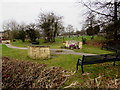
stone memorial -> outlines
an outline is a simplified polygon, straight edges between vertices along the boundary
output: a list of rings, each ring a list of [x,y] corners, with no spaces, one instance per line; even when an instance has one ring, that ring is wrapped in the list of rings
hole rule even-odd
[[[50,47],[49,46],[45,46],[35,45],[29,45],[28,48],[28,55],[30,58],[37,59],[46,59],[50,58]]]
[[[78,48],[82,49],[82,46],[83,44],[80,40],[78,43]]]
[[[72,46],[77,49],[78,47],[78,49],[82,49],[82,44],[84,44],[80,41],[68,40],[70,41],[66,41],[66,42],[62,44],[67,48],[70,48]]]

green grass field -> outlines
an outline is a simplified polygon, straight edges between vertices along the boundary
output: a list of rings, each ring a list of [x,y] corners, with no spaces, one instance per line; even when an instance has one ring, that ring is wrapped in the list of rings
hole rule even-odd
[[[73,75],[69,77],[68,78],[68,79],[63,86],[60,87],[62,88],[71,84],[72,83],[78,82],[77,83],[77,85],[73,86],[71,86],[75,88],[78,87],[86,87],[88,86],[92,88],[95,87],[99,86],[99,87],[103,88],[106,87],[107,83],[111,82],[112,79],[114,82],[114,79],[120,78],[120,62],[116,62],[116,66],[113,66],[113,62],[107,62],[109,63],[96,64],[92,65],[88,65],[84,66],[85,75],[83,74],[81,74],[81,69],[78,71]],[[14,58],[18,60],[27,60],[40,63],[43,64],[47,64],[48,67],[54,66],[58,67],[62,67],[64,69],[68,71],[70,71],[74,72],[76,69],[76,65],[77,59],[82,57],[83,56],[75,55],[52,55],[52,58],[47,60],[33,59],[29,58],[27,55],[27,50],[21,50],[9,48],[4,45],[0,45],[1,48],[2,46],[2,49],[0,49],[0,52],[2,52],[2,56],[9,56],[10,58]],[[93,80],[98,77],[100,76],[103,78],[98,79],[97,83],[96,81],[94,82],[90,81]],[[105,53],[101,51],[101,55],[103,53]],[[98,83],[99,81],[100,84],[98,86]],[[96,49],[95,51],[97,52]]]
[[[70,38],[68,37],[64,37],[64,40],[63,37],[58,37],[56,38],[56,42],[52,43],[44,43],[44,40],[42,39],[38,40],[40,43],[40,45],[48,45],[52,48],[60,48],[61,47],[63,42],[69,40],[81,41],[82,39],[83,38],[81,37],[86,38],[87,41],[91,40],[91,36],[80,36],[79,37],[75,36],[76,37],[70,37]],[[20,40],[16,40],[16,42],[12,42],[11,44],[15,46],[22,47],[27,47],[30,43],[27,41],[24,42],[24,43]],[[106,38],[102,37],[95,36],[93,40],[91,41],[95,41],[98,40],[96,41],[102,40],[106,40],[104,39]]]
[[[114,53],[112,51],[102,50],[100,49],[102,48],[91,46],[85,45],[84,44],[82,49],[74,49],[75,52],[77,52],[89,53],[94,54],[101,54]],[[39,41],[41,46],[42,45],[46,45],[51,47],[49,48],[56,49],[60,49],[61,47],[62,45],[63,47],[63,41],[62,37],[57,37],[56,40],[56,42],[52,43],[42,43],[44,42],[43,39],[40,39]],[[23,42],[19,40],[15,40],[17,41],[15,42],[10,43],[14,46],[23,47],[27,47],[30,43],[27,41],[23,43]],[[92,36],[85,36],[83,37],[90,41],[90,40],[92,41],[94,41],[99,40],[97,41],[101,40],[104,40],[104,38],[102,37],[95,36],[93,40],[91,40],[91,37]],[[69,37],[64,38],[64,41],[68,40],[72,40],[81,41],[82,36],[78,36],[80,37],[73,37],[69,38]]]
[[[22,50],[9,48],[4,45],[2,45],[2,56],[9,56],[9,57],[21,60],[25,60],[34,61],[40,63],[48,64],[48,66],[54,66],[63,67],[64,69],[71,70],[75,70],[75,65],[77,61],[78,58],[81,58],[81,56],[75,55],[52,55],[51,59],[45,60],[35,59],[35,60],[28,57],[27,52],[27,50]],[[68,64],[72,63],[71,64],[71,65]],[[74,68],[73,66],[74,64]],[[70,67],[72,68],[69,68]]]
[[[96,54],[102,54],[115,53],[113,51],[103,50],[99,47],[96,47],[85,45],[84,44],[82,49],[74,49],[75,52],[87,53]]]
[[[84,66],[84,68],[85,74],[81,74],[81,69],[79,70],[73,75],[69,77],[63,86],[60,87],[63,88],[70,85],[71,84],[73,83],[76,84],[70,87],[74,88],[87,87],[92,88],[97,87],[104,88],[108,86],[108,83],[113,82],[117,79],[120,78],[120,62],[116,62],[116,66],[113,66],[113,62],[106,62],[108,63],[96,64],[92,65],[88,65]],[[7,56],[11,58],[13,58],[19,60],[26,60],[39,63],[42,64],[47,64],[48,67],[54,66],[63,68],[65,70],[72,72],[76,71],[76,66],[77,60],[78,58],[82,58],[82,56],[78,55],[51,55],[51,58],[46,60],[37,59],[33,59],[29,58],[27,54],[27,50],[22,50],[9,48],[4,45],[0,45],[0,47],[3,47],[0,50],[1,53],[2,51],[2,56]],[[80,37],[73,37],[69,38],[69,37],[64,38],[64,39],[60,37],[56,38],[56,42],[54,43],[43,43],[43,39],[39,39],[40,45],[47,45],[51,47],[49,48],[57,48],[55,49],[61,48],[62,44],[62,42],[68,40],[72,40],[81,41],[82,36],[78,36]],[[102,50],[100,49],[102,48],[91,46],[85,45],[84,44],[82,49],[74,49],[75,52],[89,53],[94,54],[102,54],[113,53],[112,51]],[[30,44],[27,40],[24,44],[22,41],[18,40],[15,42],[10,43],[15,46],[22,47],[26,47]],[[88,41],[93,41],[106,40],[102,37],[99,37],[95,36],[93,40],[91,40],[91,37],[89,36],[84,36]],[[98,79],[97,80],[95,79],[99,77],[102,77]]]

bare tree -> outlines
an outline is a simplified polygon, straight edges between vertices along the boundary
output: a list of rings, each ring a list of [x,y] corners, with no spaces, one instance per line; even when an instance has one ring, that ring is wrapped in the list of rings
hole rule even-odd
[[[90,13],[89,14],[85,22],[85,26],[84,27],[87,33],[87,35],[94,35],[98,34],[99,30],[100,32],[99,23],[96,19],[94,14]]]
[[[17,28],[19,28],[18,39],[22,40],[22,42],[25,42],[26,36],[27,35],[26,30],[26,25],[23,21],[20,25],[19,23],[19,27]]]
[[[16,39],[18,34],[18,26],[19,26],[17,22],[14,20],[9,20],[11,21],[7,21],[3,23],[3,30],[5,31],[9,31],[9,36],[10,34],[9,38],[12,39]]]
[[[11,30],[11,31],[19,29],[18,28],[18,23],[14,20],[7,20],[9,21],[4,21],[3,26],[3,30]]]
[[[70,38],[71,33],[75,31],[74,30],[73,26],[69,24],[66,28],[67,33],[68,32]]]
[[[98,18],[101,24],[101,26],[103,26],[113,23],[114,24],[114,28],[113,35],[114,40],[117,40],[118,30],[120,30],[116,28],[118,24],[117,24],[120,19],[120,9],[119,11],[120,7],[120,0],[109,0],[105,1],[107,0],[102,1],[104,0],[100,1],[96,0],[95,2],[91,1],[90,3],[90,1],[85,3],[83,2],[81,2],[83,5],[89,9],[89,12],[91,12],[97,15]]]
[[[85,22],[86,24],[86,28],[91,27],[93,27],[97,25],[97,21],[94,14],[90,13],[89,14]]]
[[[5,30],[3,34],[1,35],[3,35],[3,39],[11,39],[11,31],[9,30]]]
[[[39,15],[38,20],[40,28],[43,30],[43,34],[44,36],[45,42],[55,42],[55,38],[59,32],[61,30],[62,30],[63,27],[62,22],[62,17],[61,16],[57,16],[52,12],[50,13],[45,13],[47,14],[42,13]]]
[[[31,41],[32,42],[36,42],[36,39],[39,38],[39,34],[40,35],[38,31],[36,29],[36,25],[33,23],[30,24],[26,26],[26,32],[28,36]]]

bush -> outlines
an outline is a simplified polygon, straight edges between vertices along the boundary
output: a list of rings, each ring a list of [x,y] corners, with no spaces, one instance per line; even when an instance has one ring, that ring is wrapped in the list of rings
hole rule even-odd
[[[82,41],[83,45],[86,44],[86,38],[83,38],[82,36]]]

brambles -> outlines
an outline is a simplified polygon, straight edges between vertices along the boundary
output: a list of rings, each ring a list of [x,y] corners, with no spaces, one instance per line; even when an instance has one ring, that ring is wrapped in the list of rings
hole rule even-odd
[[[28,61],[20,61],[11,59],[7,57],[3,57],[2,60],[2,76],[3,88],[57,88],[62,84],[63,84],[66,79],[66,78],[63,73],[63,70],[61,68],[57,67],[55,67],[47,68],[46,65],[42,64],[40,64]]]

